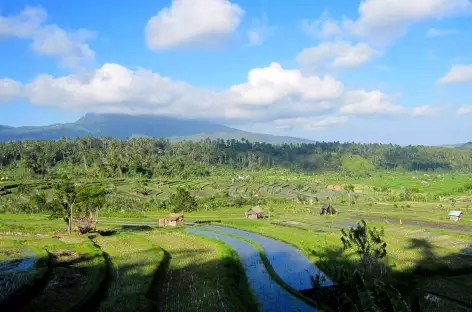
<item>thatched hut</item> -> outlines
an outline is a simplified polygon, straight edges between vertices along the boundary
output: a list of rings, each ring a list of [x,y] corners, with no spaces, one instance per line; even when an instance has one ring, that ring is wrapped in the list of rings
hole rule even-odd
[[[163,227],[168,226],[179,226],[184,225],[184,216],[183,212],[181,213],[171,213],[167,218],[159,219],[158,221],[158,225]]]
[[[259,206],[256,206],[251,208],[245,213],[247,219],[263,219],[264,217],[263,209]]]
[[[338,211],[330,204],[324,204],[320,210],[320,215],[334,215],[338,214]]]

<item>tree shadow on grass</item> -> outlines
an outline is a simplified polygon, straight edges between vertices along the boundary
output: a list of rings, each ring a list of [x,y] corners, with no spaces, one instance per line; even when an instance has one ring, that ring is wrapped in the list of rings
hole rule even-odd
[[[458,252],[440,256],[435,250],[435,245],[427,239],[411,238],[404,249],[418,252],[420,256],[412,265],[404,269],[400,269],[393,264],[388,266],[382,278],[383,281],[397,288],[407,301],[413,302],[415,298],[419,299],[421,311],[472,311],[472,305],[472,260],[472,256],[466,254],[466,248]],[[340,247],[329,247],[322,251],[313,253],[321,259],[317,264],[325,273],[333,279],[335,283],[353,274],[356,269],[361,269],[361,264],[353,254],[349,254]],[[302,292],[319,300],[329,297],[330,293],[325,293],[311,289]]]
[[[123,225],[120,227],[120,231],[125,232],[141,232],[152,231],[153,229],[154,228],[148,225]]]
[[[0,311],[35,311],[40,312],[81,311],[191,311],[257,311],[256,303],[249,292],[247,281],[238,261],[230,257],[225,257],[221,259],[199,262],[192,261],[196,254],[208,252],[208,249],[178,249],[171,252],[164,251],[164,255],[160,263],[151,263],[147,262],[150,252],[156,252],[161,248],[143,250],[133,255],[136,260],[126,263],[113,262],[113,258],[106,254],[97,256],[106,258],[109,265],[105,267],[96,265],[91,261],[84,262],[69,260],[60,264],[52,262],[50,270],[41,281],[37,281],[32,285],[10,297],[14,299],[0,302]],[[87,293],[85,289],[78,289],[73,275],[63,280],[64,284],[58,283],[58,271],[65,265],[78,266],[85,272],[94,272],[98,271],[103,273],[103,279],[95,289],[93,293]],[[172,265],[172,257],[179,258],[179,263]],[[57,305],[57,300],[63,300],[67,298],[63,305]],[[155,270],[149,271],[149,264],[154,266]],[[90,278],[87,274],[81,275]],[[87,283],[83,279],[81,283]]]
[[[29,280],[10,293],[0,304],[0,310],[5,311],[49,311],[74,310],[79,311],[87,307],[86,304],[93,299],[93,294],[100,289],[101,283],[106,277],[106,273],[100,274],[106,270],[105,261],[95,261],[103,256],[99,254],[81,254],[74,251],[64,250],[59,250],[48,252],[48,257],[44,257],[37,259],[35,267],[31,270],[38,270],[38,267],[46,264],[46,268],[34,278]],[[87,284],[87,281],[92,281],[93,283]]]

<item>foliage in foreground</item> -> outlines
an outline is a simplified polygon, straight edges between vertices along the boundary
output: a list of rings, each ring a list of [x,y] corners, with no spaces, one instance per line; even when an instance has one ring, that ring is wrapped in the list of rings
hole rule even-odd
[[[327,311],[350,312],[356,312],[360,311],[377,312],[385,311],[394,312],[408,312],[412,311],[409,305],[403,298],[401,294],[392,284],[388,283],[386,278],[387,268],[382,261],[387,254],[387,245],[383,239],[383,229],[379,231],[374,227],[369,227],[365,221],[361,220],[355,227],[351,227],[349,230],[341,229],[342,234],[341,239],[344,250],[354,250],[360,261],[361,267],[351,272],[346,267],[329,267],[329,272],[332,277],[336,277],[336,285],[325,288],[321,287],[322,277],[319,275],[312,277],[313,290],[310,294],[316,300],[322,304]],[[419,311],[419,304],[414,304],[413,312]]]

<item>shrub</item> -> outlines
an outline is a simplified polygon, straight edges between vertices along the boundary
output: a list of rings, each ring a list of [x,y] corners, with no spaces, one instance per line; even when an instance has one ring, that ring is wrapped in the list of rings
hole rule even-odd
[[[198,206],[197,202],[194,196],[193,196],[185,189],[178,187],[180,188],[177,188],[176,192],[170,195],[168,202],[173,212],[179,212],[181,211],[185,212],[189,212],[197,210]]]
[[[363,268],[364,272],[368,272],[370,273],[374,270],[379,268],[380,262],[387,254],[387,249],[386,251],[387,244],[383,239],[384,232],[383,229],[377,231],[376,227],[371,228],[367,226],[365,221],[358,222],[356,227],[351,227],[349,230],[341,229],[342,235],[341,239],[344,249],[353,249],[359,255]]]

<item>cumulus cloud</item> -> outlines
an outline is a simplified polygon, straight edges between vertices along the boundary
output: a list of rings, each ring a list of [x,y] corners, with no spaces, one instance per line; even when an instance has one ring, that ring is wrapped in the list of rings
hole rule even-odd
[[[455,64],[446,75],[438,80],[439,85],[440,84],[453,84],[468,83],[472,83],[472,63],[471,65],[467,65]]]
[[[249,72],[247,82],[219,91],[195,87],[184,82],[175,81],[146,69],[131,70],[119,64],[107,63],[95,71],[59,77],[44,75],[39,76],[23,87],[22,95],[35,105],[51,105],[67,109],[96,112],[117,112],[135,114],[155,114],[210,118],[229,120],[270,121],[280,118],[292,118],[324,113],[333,109],[343,93],[343,84],[331,77],[305,76],[298,70],[283,69],[278,63],[272,63],[267,67],[254,69]]]
[[[460,107],[459,107],[456,113],[460,115],[465,115],[472,114],[472,105],[464,105]]]
[[[458,31],[455,29],[443,29],[431,28],[427,31],[426,36],[426,37],[430,38],[435,37],[446,36],[456,34]]]
[[[331,100],[339,97],[343,91],[343,87],[342,83],[327,75],[323,77],[313,76],[303,76],[300,70],[285,70],[278,63],[272,62],[269,67],[252,69],[248,74],[248,82],[230,87],[229,93],[234,100],[238,103],[254,105],[269,105],[275,103],[284,101],[297,102],[308,102],[324,100]]]
[[[153,50],[167,49],[182,46],[186,46],[194,44],[199,45],[210,45],[217,41],[225,38],[237,29],[244,11],[242,8],[228,0],[173,0],[171,6],[161,9],[155,16],[151,17],[147,23],[145,30],[148,47]]]
[[[418,117],[433,116],[437,114],[438,114],[438,109],[433,107],[429,105],[422,105],[424,106],[419,106],[412,109],[411,114],[414,117]]]
[[[268,24],[268,19],[266,14],[263,14],[261,18],[253,19],[252,24],[247,31],[247,35],[248,39],[250,45],[258,45],[262,44],[265,39],[273,34],[275,27]]]
[[[327,11],[324,11],[318,19],[311,21],[307,19],[302,20],[301,25],[302,30],[308,35],[323,39],[337,36],[342,34],[343,30],[339,22],[335,20],[331,19]]]
[[[31,46],[32,50],[39,54],[58,58],[63,66],[74,67],[85,61],[89,61],[94,59],[95,53],[89,46],[88,41],[94,38],[94,33],[85,29],[81,29],[77,31],[73,32],[66,31],[55,24],[44,24],[47,19],[47,11],[40,7],[30,7],[26,6],[19,14],[0,17],[0,37],[14,37],[28,39],[32,41]]]
[[[41,27],[43,23],[47,18],[47,12],[43,8],[39,7],[34,7],[26,6],[20,13],[16,15],[4,16],[0,16],[0,36],[11,36],[24,38],[28,38],[32,37],[37,30]]]
[[[296,56],[296,60],[303,66],[308,67],[315,67],[326,64],[329,66],[337,68],[343,68],[356,67],[370,60],[381,53],[380,52],[372,48],[366,43],[350,44],[352,43],[342,40],[320,43],[319,45],[309,48],[305,48]]]
[[[406,108],[402,106],[394,105],[392,96],[386,94],[376,90],[369,92],[362,90],[354,90],[346,93],[343,106],[339,110],[340,113],[350,115],[376,115],[387,116],[403,114],[407,112]]]
[[[21,83],[15,81],[11,79],[5,78],[4,79],[0,79],[0,102],[6,102],[12,99],[21,95],[21,90],[22,86]]]
[[[396,38],[404,34],[412,24],[421,21],[431,19],[437,19],[459,14],[468,11],[472,8],[472,3],[468,0],[425,0],[407,1],[385,0],[363,0],[358,8],[359,16],[358,20],[344,20],[344,28],[354,34],[362,37],[366,37],[381,41],[388,41]]]
[[[428,20],[445,18],[472,12],[472,4],[471,0],[424,0],[408,1],[386,0],[362,0],[358,8],[358,19],[353,19],[344,17],[340,20],[331,19],[327,12],[324,12],[321,17],[313,21],[305,20],[302,21],[302,29],[307,33],[323,39],[330,37],[341,37],[356,36],[372,42],[383,44],[387,44],[405,34],[413,24]],[[427,36],[434,36],[452,34],[453,30],[440,30],[432,28],[428,32]]]

